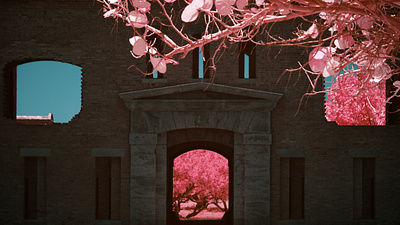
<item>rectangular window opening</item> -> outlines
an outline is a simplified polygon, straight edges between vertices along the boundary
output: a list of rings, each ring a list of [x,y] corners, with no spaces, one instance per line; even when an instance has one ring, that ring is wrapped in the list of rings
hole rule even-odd
[[[195,79],[209,79],[210,77],[210,70],[209,66],[210,60],[210,46],[211,45],[207,44],[205,45],[197,48],[193,50],[192,61],[192,78]],[[192,37],[199,39],[201,38],[201,34],[196,34]]]
[[[239,78],[244,79],[252,79],[256,78],[256,53],[255,44],[254,44],[250,42],[246,42],[244,43],[240,43],[239,46]]]
[[[305,184],[304,180],[305,174],[305,161],[303,157],[281,157],[280,168],[280,216],[281,220],[304,220],[304,197],[305,189],[304,191]]]
[[[29,220],[36,219],[41,219],[45,217],[46,201],[46,161],[45,157],[24,157],[24,218]]]
[[[162,79],[164,76],[164,74],[159,72],[160,71],[155,70],[151,62],[150,63],[150,58],[149,54],[146,54],[146,74],[147,74],[145,78],[148,79]],[[153,34],[147,38],[149,44],[150,43],[154,43],[152,47],[156,48],[159,53],[163,53],[164,51],[164,44],[163,42],[157,35]]]
[[[96,157],[96,163],[95,167],[96,173],[96,216],[95,214],[96,220],[120,220],[121,179],[121,161],[120,157]]]
[[[105,220],[111,220],[111,157],[97,157],[96,160],[96,219]]]
[[[375,158],[354,158],[353,165],[353,215],[355,220],[373,220],[375,217]]]

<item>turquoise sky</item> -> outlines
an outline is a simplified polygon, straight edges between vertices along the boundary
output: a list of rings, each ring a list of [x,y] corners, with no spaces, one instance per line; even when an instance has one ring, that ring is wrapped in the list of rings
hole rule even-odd
[[[26,116],[47,116],[49,113],[53,113],[54,122],[59,123],[68,123],[74,116],[80,112],[81,106],[81,68],[71,64],[54,61],[38,61],[36,62],[27,63],[17,66],[17,115]]]

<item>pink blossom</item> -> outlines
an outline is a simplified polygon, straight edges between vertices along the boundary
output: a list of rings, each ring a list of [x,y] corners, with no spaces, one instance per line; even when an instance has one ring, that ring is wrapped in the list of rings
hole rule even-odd
[[[152,64],[154,69],[161,73],[165,73],[167,71],[166,60],[160,57],[152,56],[151,54],[150,59],[150,60]]]
[[[238,9],[243,10],[245,6],[249,5],[248,4],[248,0],[237,0],[236,4]]]
[[[400,81],[396,81],[392,84],[397,88],[400,88]]]
[[[385,125],[385,108],[384,106],[386,97],[385,96],[385,86],[384,82],[377,83],[366,80],[367,76],[358,75],[357,77],[353,76],[338,76],[332,85],[328,97],[329,98],[325,103],[325,116],[328,121],[334,121],[339,125]]]
[[[130,37],[129,41],[132,46],[133,46],[132,51],[135,55],[139,57],[145,54],[146,54],[148,47],[146,42],[142,37],[138,36],[135,36],[131,38]]]
[[[128,16],[127,19],[129,23],[127,24],[128,26],[132,25],[136,28],[142,28],[146,25],[148,24],[147,16],[146,15],[141,13],[137,11],[131,11]]]
[[[210,11],[213,6],[213,0],[204,0],[204,3],[202,7],[200,8],[205,11]]]
[[[151,10],[150,6],[149,8],[138,8],[138,11],[143,14],[144,14],[150,11]]]
[[[369,29],[373,27],[374,21],[371,17],[367,16],[364,16],[362,17],[357,20],[357,24],[360,28],[365,29]]]
[[[131,1],[133,6],[137,8],[150,8],[151,6],[151,4],[146,0],[135,0]]]
[[[334,75],[338,73],[340,68],[339,69],[340,63],[340,58],[335,56],[333,56],[328,60],[324,69],[323,70],[323,77],[329,77],[330,75]]]
[[[215,0],[215,5],[216,9],[220,15],[227,15],[231,13],[231,7],[235,2],[235,0]]]
[[[374,81],[377,82],[381,81],[382,80],[386,80],[386,77],[387,79],[389,72],[390,74],[391,69],[389,65],[383,62],[383,63],[380,64],[373,70],[372,75]]]
[[[318,37],[319,33],[318,26],[317,28],[316,24],[312,24],[309,29],[305,32],[306,35],[310,35],[312,39],[313,38],[314,39]]]
[[[117,8],[113,8],[115,9],[112,9],[108,11],[103,15],[105,19],[106,18],[107,18],[111,16],[115,16],[115,11],[116,13]]]
[[[181,19],[182,21],[187,23],[192,22],[196,20],[199,14],[199,11],[198,11],[204,4],[204,0],[193,0],[190,4],[186,6],[181,15]]]
[[[335,49],[330,47],[316,47],[318,48],[314,48],[309,55],[309,65],[312,71],[317,72],[321,72],[326,66],[328,61],[331,57],[332,55],[335,51]]]
[[[111,4],[119,4],[119,0],[109,0],[107,1]]]
[[[346,49],[354,45],[354,40],[352,36],[348,35],[340,35],[334,42],[337,48],[338,47],[340,49]]]

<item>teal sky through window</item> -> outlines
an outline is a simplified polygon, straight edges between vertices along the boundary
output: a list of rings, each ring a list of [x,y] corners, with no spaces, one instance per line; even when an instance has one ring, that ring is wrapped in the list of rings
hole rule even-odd
[[[39,61],[35,62],[27,63],[17,66],[17,116],[46,116],[50,113],[52,113],[54,118],[54,122],[59,123],[68,123],[74,116],[80,112],[81,106],[81,68],[71,64],[54,61]]]
[[[199,47],[199,55],[198,62],[199,60],[198,65],[198,70],[199,68],[198,75],[201,80],[204,76],[204,67],[203,54],[201,50],[201,47]]]
[[[250,77],[250,72],[249,59],[249,55],[245,54],[244,55],[244,78],[247,79]]]

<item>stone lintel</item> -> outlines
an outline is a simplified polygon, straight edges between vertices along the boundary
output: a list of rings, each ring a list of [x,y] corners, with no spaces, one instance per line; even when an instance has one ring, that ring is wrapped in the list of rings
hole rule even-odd
[[[306,224],[305,220],[280,220],[278,223],[278,225],[302,225]]]
[[[305,149],[276,149],[276,152],[279,157],[307,157],[309,154],[309,150]]]
[[[96,220],[95,222],[94,220],[94,225],[120,225],[123,223],[119,220]]]
[[[245,111],[256,111],[267,112],[272,110],[275,106],[277,102],[272,102],[268,100],[250,99],[132,99],[126,102],[127,106],[132,110],[143,111]]]
[[[200,90],[203,91],[211,91],[223,93],[227,94],[238,95],[247,97],[252,98],[269,99],[272,101],[277,102],[282,96],[283,94],[264,91],[238,87],[224,85],[212,83],[197,82],[195,83],[190,83],[171,86],[156,88],[142,90],[129,92],[120,94],[120,97],[125,100],[130,99],[149,98],[166,95],[177,93],[181,93]]]
[[[350,157],[359,158],[375,158],[379,157],[379,155],[380,151],[377,149],[350,149],[349,151],[349,155]]]
[[[51,155],[51,149],[49,148],[20,148],[20,156],[23,157],[50,157]]]
[[[125,155],[125,149],[121,148],[93,148],[91,151],[91,156],[94,157],[124,157]]]
[[[263,134],[243,134],[243,144],[248,145],[270,145],[271,143],[272,137],[270,133],[267,133]]]
[[[157,144],[157,133],[133,133],[131,134],[130,135],[130,144],[133,145],[148,145]]]

